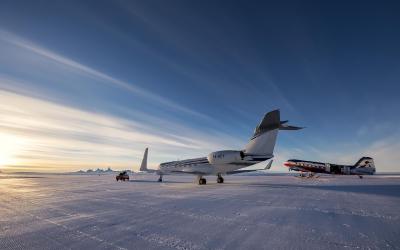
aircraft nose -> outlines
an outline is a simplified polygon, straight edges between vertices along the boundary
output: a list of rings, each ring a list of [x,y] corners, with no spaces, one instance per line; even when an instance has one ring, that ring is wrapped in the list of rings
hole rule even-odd
[[[291,167],[289,166],[295,165],[291,162],[284,162],[284,166]]]

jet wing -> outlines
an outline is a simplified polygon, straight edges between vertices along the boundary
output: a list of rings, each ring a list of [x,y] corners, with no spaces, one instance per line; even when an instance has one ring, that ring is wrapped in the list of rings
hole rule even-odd
[[[230,171],[225,174],[228,174],[229,175],[243,173],[252,172],[262,170],[267,170],[271,168],[273,160],[271,160],[266,166],[265,168],[261,169],[256,169],[240,170]]]

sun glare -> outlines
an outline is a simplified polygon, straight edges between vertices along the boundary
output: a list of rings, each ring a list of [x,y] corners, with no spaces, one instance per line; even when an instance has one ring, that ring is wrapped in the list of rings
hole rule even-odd
[[[0,168],[5,167],[9,165],[14,165],[18,163],[17,159],[17,155],[22,149],[24,142],[20,137],[13,135],[0,133]]]

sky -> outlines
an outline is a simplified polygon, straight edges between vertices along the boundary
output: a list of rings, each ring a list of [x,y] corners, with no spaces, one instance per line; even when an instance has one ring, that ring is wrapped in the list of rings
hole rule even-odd
[[[307,127],[299,131],[280,131],[274,153],[275,159],[272,170],[287,171],[281,162],[291,158],[348,164],[354,164],[361,156],[372,156],[379,172],[400,171],[400,45],[400,3],[393,1],[183,1],[121,1],[34,1],[2,0],[0,4],[0,171],[65,172],[91,168],[138,169],[145,148],[149,147],[149,166],[155,169],[160,162],[204,156],[213,151],[225,149],[243,149],[265,112],[280,108],[282,120],[290,120],[290,124]]]

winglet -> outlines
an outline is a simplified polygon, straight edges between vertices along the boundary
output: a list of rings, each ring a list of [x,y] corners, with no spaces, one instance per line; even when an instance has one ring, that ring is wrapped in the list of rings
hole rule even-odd
[[[145,171],[149,170],[147,168],[147,160],[148,152],[148,148],[146,148],[144,154],[141,165],[139,170],[141,171]]]
[[[264,169],[265,170],[269,170],[271,168],[273,160],[271,160],[266,166]]]

